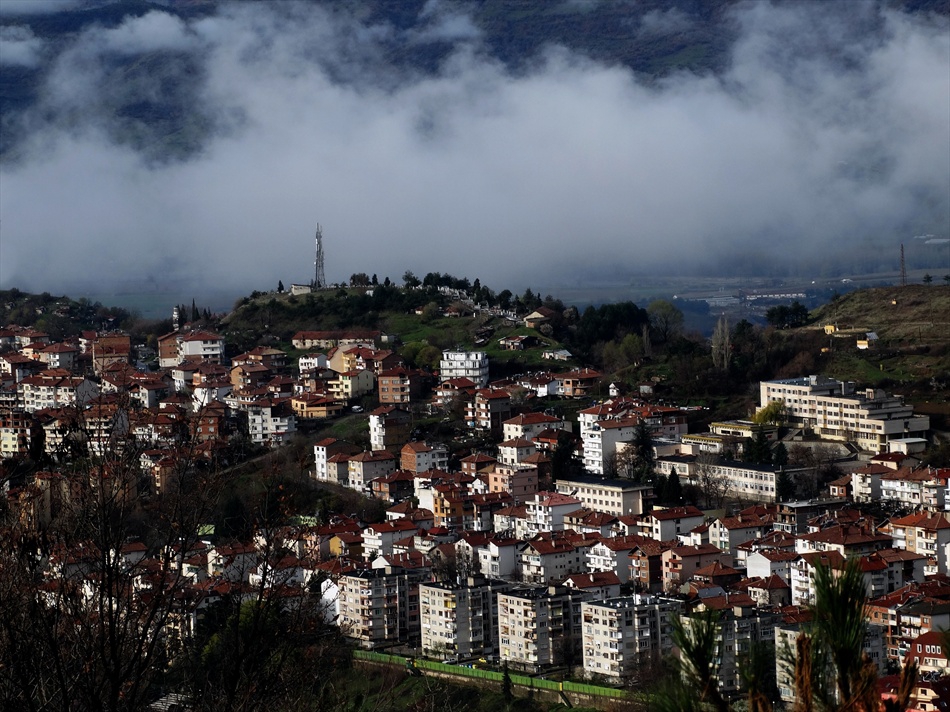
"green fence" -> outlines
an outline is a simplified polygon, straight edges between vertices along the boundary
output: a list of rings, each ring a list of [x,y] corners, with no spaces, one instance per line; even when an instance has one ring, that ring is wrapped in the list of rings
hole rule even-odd
[[[504,673],[443,663],[422,659],[415,659],[402,656],[354,649],[353,656],[357,659],[399,665],[410,665],[417,668],[454,675],[500,682],[504,679]],[[624,698],[628,696],[623,690],[567,681],[563,682],[514,674],[510,674],[511,684],[538,689],[578,693],[594,696],[617,698]]]

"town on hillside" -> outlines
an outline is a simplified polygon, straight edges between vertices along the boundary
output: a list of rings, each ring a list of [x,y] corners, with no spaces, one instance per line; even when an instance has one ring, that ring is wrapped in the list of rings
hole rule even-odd
[[[714,614],[719,637],[715,681],[726,700],[744,694],[743,664],[753,646],[770,647],[775,706],[796,703],[795,669],[780,651],[793,649],[814,615],[816,571],[859,567],[866,591],[864,652],[877,668],[885,698],[893,692],[886,682],[912,661],[919,671],[912,693],[914,709],[935,710],[950,704],[950,665],[941,634],[950,626],[950,469],[931,463],[931,419],[882,388],[810,373],[759,382],[754,412],[697,427],[697,406],[658,401],[649,382],[634,387],[605,381],[602,371],[576,364],[563,348],[544,349],[543,326],[557,315],[544,307],[504,315],[519,326],[519,335],[478,337],[515,354],[497,379],[487,348],[445,348],[433,370],[409,364],[399,354],[400,334],[365,328],[295,332],[287,344],[258,344],[231,356],[226,337],[206,323],[178,325],[146,348],[124,331],[97,330],[58,340],[32,327],[0,328],[0,453],[2,461],[4,565],[41,626],[57,611],[56,629],[83,629],[121,609],[130,676],[176,686],[191,700],[216,687],[183,674],[195,644],[213,661],[225,611],[265,602],[307,646],[333,633],[344,650],[360,649],[561,679],[582,679],[603,687],[646,689],[663,674],[662,660],[677,655],[673,630]],[[517,370],[519,352],[534,348],[551,368]],[[46,649],[32,639],[47,661],[69,654],[67,643]],[[294,469],[278,456],[296,449]],[[130,686],[123,694],[151,694]]]

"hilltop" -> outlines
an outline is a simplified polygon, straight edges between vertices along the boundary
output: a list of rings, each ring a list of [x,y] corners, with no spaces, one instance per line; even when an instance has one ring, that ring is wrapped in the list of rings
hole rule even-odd
[[[868,288],[846,294],[811,312],[809,325],[797,330],[816,339],[818,333],[824,335],[827,361],[823,372],[834,377],[898,391],[921,412],[931,416],[932,426],[938,430],[950,429],[950,287],[934,284]],[[868,340],[868,349],[858,349],[859,340]],[[878,338],[867,339],[871,332]]]

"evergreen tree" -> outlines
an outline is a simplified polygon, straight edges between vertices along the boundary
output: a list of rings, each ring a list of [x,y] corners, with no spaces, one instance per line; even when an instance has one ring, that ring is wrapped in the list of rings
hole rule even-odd
[[[683,491],[679,476],[674,468],[666,482],[666,489],[665,494],[667,502],[674,505],[683,503]]]
[[[758,428],[755,433],[751,441],[747,446],[745,450],[745,461],[757,465],[766,465],[771,463],[772,457],[770,446],[763,428]]]
[[[200,316],[199,311],[196,305],[194,298],[193,297],[191,312],[191,321],[195,322],[199,320]]]
[[[779,442],[775,447],[772,454],[772,461],[774,465],[784,468],[788,463],[788,454],[787,449],[783,442]]]
[[[776,497],[778,501],[782,502],[794,500],[796,494],[797,488],[794,480],[789,473],[782,469],[779,473],[776,480]]]
[[[277,290],[277,292],[282,294],[285,290],[282,280],[279,280]]]

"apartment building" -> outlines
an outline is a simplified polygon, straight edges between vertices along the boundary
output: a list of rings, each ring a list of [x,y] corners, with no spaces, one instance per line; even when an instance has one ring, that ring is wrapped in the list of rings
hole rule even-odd
[[[428,569],[400,569],[387,567],[351,573],[340,577],[338,598],[339,608],[338,624],[344,635],[353,639],[362,647],[371,648],[386,644],[401,643],[413,644],[419,642],[420,636],[419,587],[429,574]]]
[[[580,500],[583,506],[597,511],[617,516],[640,515],[649,510],[654,496],[652,486],[636,484],[629,480],[603,478],[594,476],[576,475],[567,478],[559,479],[555,484],[556,492],[576,497]]]
[[[581,628],[581,617],[580,606],[583,601],[590,600],[590,593],[563,586],[545,587],[521,587],[498,594],[498,633],[500,657],[516,668],[538,672],[548,667],[562,665],[578,656],[580,650]]]
[[[647,594],[633,595],[581,603],[582,631],[582,650],[584,674],[589,677],[604,676],[617,683],[635,675],[639,667],[671,653],[673,648],[671,617],[680,611],[682,603],[676,599]]]
[[[461,660],[498,655],[498,593],[511,590],[512,584],[499,580],[470,579],[455,583],[426,583],[419,586],[419,596],[421,631],[421,646],[426,653],[439,656],[447,656]]]
[[[788,421],[812,428],[818,434],[828,439],[854,442],[864,449],[874,452],[885,450],[888,441],[909,438],[924,437],[930,426],[928,417],[914,414],[912,406],[905,405],[900,397],[887,395],[883,390],[870,388],[863,391],[856,391],[854,382],[843,382],[823,376],[812,376],[760,382],[760,408],[774,401],[784,401]]]
[[[429,443],[413,441],[405,444],[400,450],[400,469],[413,473],[417,473],[435,469],[444,470],[448,469],[449,455],[448,447],[441,443]]]
[[[395,453],[400,453],[403,446],[409,438],[411,427],[412,416],[410,412],[394,405],[384,405],[372,411],[369,416],[369,427],[371,450],[389,450]]]
[[[248,428],[251,441],[257,444],[272,446],[284,444],[290,440],[296,431],[296,417],[288,400],[264,399],[247,405]]]
[[[447,350],[442,353],[439,376],[443,382],[455,378],[466,378],[477,384],[480,389],[488,385],[489,371],[489,362],[487,353],[483,352],[451,351]]]

